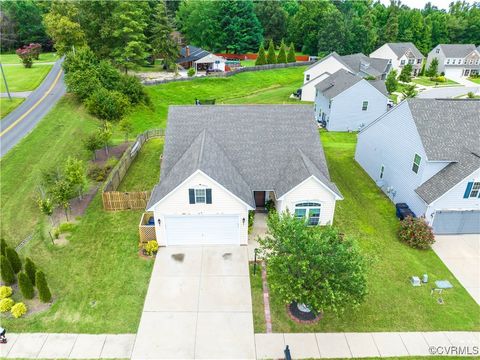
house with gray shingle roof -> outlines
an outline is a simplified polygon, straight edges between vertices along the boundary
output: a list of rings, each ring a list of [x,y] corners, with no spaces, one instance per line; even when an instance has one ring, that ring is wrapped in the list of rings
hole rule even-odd
[[[435,57],[438,61],[438,72],[443,73],[447,78],[456,79],[454,78],[466,77],[480,73],[480,50],[476,49],[474,44],[439,44],[429,52],[426,65],[428,68]]]
[[[332,224],[336,200],[342,199],[342,195],[331,179],[311,107],[302,105],[219,105],[213,106],[170,106],[159,183],[154,187],[146,210],[153,213],[156,238],[160,245],[248,244],[248,214],[250,210],[264,209],[267,202],[271,201],[279,212],[289,211],[299,217],[304,217],[310,226]]]
[[[369,124],[387,111],[388,101],[388,94],[383,80],[367,80],[344,69],[340,69],[330,76],[320,82],[315,86],[316,90],[314,109],[315,115],[315,119],[325,127],[328,131],[356,131]]]
[[[390,69],[390,64],[388,60],[370,58],[361,53],[341,56],[335,52],[333,52],[308,67],[304,72],[304,84],[302,90],[301,101],[314,101],[315,95],[315,85],[316,85],[338,70],[343,69],[361,77],[370,78],[374,78],[380,80],[384,80]]]
[[[389,60],[393,69],[400,73],[404,66],[411,63],[413,69],[412,76],[417,76],[421,70],[424,57],[412,42],[405,42],[403,43],[386,43],[369,55],[372,58],[379,58]]]
[[[355,159],[394,203],[406,203],[417,216],[425,216],[426,221],[433,226],[434,232],[440,234],[480,233],[480,101],[467,99],[414,99],[404,101],[365,128],[359,133]]]
[[[226,61],[224,58],[211,53],[201,48],[190,45],[180,48],[180,56],[177,60],[176,63],[180,65],[186,69],[194,68],[196,73],[199,71],[218,70],[225,71],[225,67]]]

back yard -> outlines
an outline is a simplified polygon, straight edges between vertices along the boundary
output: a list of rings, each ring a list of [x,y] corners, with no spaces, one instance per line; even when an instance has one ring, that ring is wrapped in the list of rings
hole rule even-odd
[[[337,318],[328,312],[316,325],[302,325],[291,321],[285,310],[285,305],[279,302],[271,294],[271,304],[273,331],[278,332],[402,331],[445,330],[478,330],[480,326],[480,318],[478,314],[478,306],[432,250],[427,251],[415,250],[399,242],[396,236],[398,221],[395,216],[394,206],[353,159],[357,134],[321,132],[321,137],[325,150],[332,179],[340,189],[345,199],[336,203],[335,224],[344,234],[357,238],[363,251],[373,262],[369,276],[369,294],[365,303],[355,312],[349,312]],[[454,285],[454,289],[444,295],[445,305],[438,305],[435,298],[430,296],[431,285],[414,288],[409,284],[409,278],[413,275],[421,276],[424,272],[428,274],[431,280],[447,279]],[[255,326],[255,332],[264,332],[263,308],[254,303],[263,300],[261,294],[261,282],[258,278],[252,280]]]

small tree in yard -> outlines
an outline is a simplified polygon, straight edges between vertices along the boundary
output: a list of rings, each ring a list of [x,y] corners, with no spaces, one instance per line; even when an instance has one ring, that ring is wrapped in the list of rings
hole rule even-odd
[[[85,165],[82,160],[77,159],[70,157],[68,157],[65,164],[64,168],[64,172],[66,180],[70,183],[73,189],[77,192],[80,199],[82,199],[85,190],[87,186],[87,182],[86,171]]]
[[[414,248],[423,249],[429,249],[435,241],[432,229],[427,223],[424,218],[414,218],[409,216],[403,220],[400,224],[400,228],[398,234],[400,240],[405,243]]]
[[[403,94],[404,98],[412,98],[416,96],[417,94],[416,90],[414,89],[416,88],[415,84],[408,84],[410,85],[405,85],[403,90],[402,92],[402,96]]]
[[[51,293],[46,280],[44,273],[41,271],[37,271],[36,274],[36,286],[38,290],[40,300],[45,303],[50,301],[52,297]]]
[[[385,83],[387,90],[390,93],[392,93],[396,91],[398,87],[397,72],[396,70],[391,70],[387,76]]]
[[[29,278],[32,284],[35,285],[35,282],[36,266],[35,264],[28,256],[25,261],[25,272]]]
[[[262,254],[266,261],[270,287],[274,295],[286,304],[294,302],[305,305],[316,314],[329,310],[335,313],[340,313],[348,308],[355,308],[363,301],[367,293],[366,277],[367,263],[359,251],[355,241],[348,238],[343,238],[335,228],[329,227],[308,227],[305,221],[291,216],[288,212],[281,214],[271,212],[268,219],[268,235],[264,238],[259,240]]]
[[[128,136],[133,132],[133,125],[131,121],[129,119],[125,118],[120,121],[119,126],[120,131],[124,133],[125,135],[125,142],[129,141],[128,140]]]
[[[102,142],[105,149],[105,153],[106,153],[108,157],[108,145],[113,133],[111,123],[107,121],[105,121],[102,126],[98,129],[98,136],[101,142]]]
[[[20,57],[25,68],[31,68],[33,64],[33,59],[38,59],[39,53],[40,52],[38,47],[39,45],[41,49],[41,44],[31,44],[27,46],[23,46],[23,47],[16,50],[16,54]]]
[[[0,269],[2,281],[7,285],[10,285],[15,283],[15,274],[11,265],[10,262],[6,256],[2,255],[0,257]]]
[[[265,53],[265,49],[263,43],[261,43],[260,46],[258,53],[257,60],[256,58],[255,65],[257,66],[261,65],[265,65],[267,62]]]
[[[287,63],[286,47],[284,42],[282,40],[279,51],[277,59],[277,63]]]
[[[433,58],[427,70],[426,71],[426,76],[431,77],[436,77],[438,73],[438,66],[439,62],[437,58],[435,58],[437,57]]]
[[[38,198],[37,203],[38,206],[42,214],[48,216],[53,227],[53,220],[52,216],[54,211],[54,203],[51,198],[47,197],[42,197],[44,198]]]
[[[60,206],[64,209],[64,213],[67,221],[69,221],[68,214],[70,207],[70,201],[74,196],[74,191],[71,183],[64,178],[61,178],[53,185],[50,191],[53,196],[56,205]]]
[[[407,83],[411,81],[411,77],[413,69],[412,65],[410,64],[406,64],[401,71],[399,78],[399,80],[403,82],[407,82]]]
[[[19,256],[15,249],[8,247],[6,249],[6,256],[10,263],[15,274],[19,273],[21,271],[22,267],[22,263]]]
[[[34,296],[34,289],[31,281],[29,277],[26,273],[22,272],[18,274],[18,284],[21,292],[25,299],[32,299]]]
[[[97,132],[89,135],[83,141],[84,148],[93,154],[93,158],[95,161],[96,157],[96,150],[101,148],[102,147],[102,143],[100,138],[99,137]]]
[[[277,57],[276,57],[274,44],[272,40],[270,40],[268,50],[267,56],[266,60],[267,64],[276,64],[277,62]]]
[[[295,50],[293,42],[290,45],[289,50],[287,56],[287,62],[290,63],[295,63],[296,61],[296,57]]]

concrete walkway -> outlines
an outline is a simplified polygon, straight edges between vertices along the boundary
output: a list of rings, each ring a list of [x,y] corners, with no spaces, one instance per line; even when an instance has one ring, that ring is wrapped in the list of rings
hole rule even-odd
[[[259,247],[257,240],[258,237],[264,237],[267,232],[267,213],[255,213],[254,220],[254,224],[252,230],[248,236],[248,255],[249,261],[254,261],[254,250]]]
[[[394,333],[290,333],[255,334],[256,350],[256,359],[271,359],[284,358],[283,351],[288,344],[293,359],[343,358],[382,357],[444,355],[449,351],[464,349],[464,355],[478,355],[478,348],[480,344],[480,332],[396,332]]]
[[[7,334],[8,344],[0,344],[0,358],[63,359],[93,359],[108,358],[123,359],[131,357],[136,334],[101,335],[81,334],[67,334],[24,333],[20,334]]]
[[[26,98],[33,92],[31,91],[24,91],[22,92],[10,92],[11,97],[14,98]],[[0,97],[3,98],[8,98],[8,93],[4,92],[2,93],[0,93]]]

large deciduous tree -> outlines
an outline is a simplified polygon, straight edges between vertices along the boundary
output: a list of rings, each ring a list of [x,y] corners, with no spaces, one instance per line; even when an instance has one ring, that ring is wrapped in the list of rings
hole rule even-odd
[[[272,40],[277,44],[286,36],[287,18],[288,14],[284,9],[281,2],[276,0],[266,0],[264,1],[257,1],[255,4],[255,13],[263,28],[263,36],[266,41]]]

